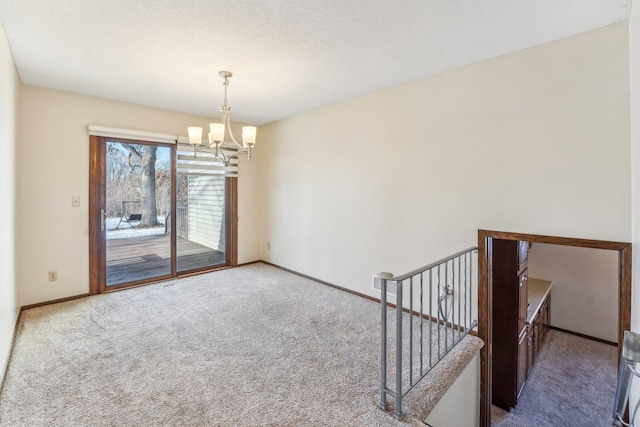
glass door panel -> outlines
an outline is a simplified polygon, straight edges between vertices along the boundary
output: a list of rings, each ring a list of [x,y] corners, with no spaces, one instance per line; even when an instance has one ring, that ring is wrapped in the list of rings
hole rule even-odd
[[[179,172],[177,179],[177,205],[176,209],[177,257],[177,271],[181,272],[208,268],[226,264],[225,249],[226,245],[225,214],[225,176],[216,176],[183,174]]]
[[[170,223],[172,180],[172,170],[171,165],[172,147],[149,143],[106,141],[106,201],[104,210],[106,239],[106,286],[138,283],[172,275],[171,230]]]
[[[209,269],[213,267],[227,265],[227,212],[226,175],[230,172],[216,161],[210,152],[201,151],[196,154],[189,145],[178,144],[176,151],[176,200],[176,235],[177,273]],[[237,169],[235,162],[232,168]]]

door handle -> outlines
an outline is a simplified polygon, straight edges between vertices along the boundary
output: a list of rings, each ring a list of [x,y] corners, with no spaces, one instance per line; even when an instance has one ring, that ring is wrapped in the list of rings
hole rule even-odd
[[[105,230],[106,213],[104,209],[101,209],[100,218],[101,227],[101,231],[104,232]]]

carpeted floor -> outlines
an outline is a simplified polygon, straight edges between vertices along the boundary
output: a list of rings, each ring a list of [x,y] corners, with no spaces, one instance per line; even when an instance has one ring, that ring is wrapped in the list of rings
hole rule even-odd
[[[376,407],[379,396],[379,304],[317,283],[263,264],[247,266],[23,311],[0,400],[0,426],[385,426],[404,425]]]
[[[611,425],[617,377],[617,347],[552,330],[547,337],[520,397],[517,407],[510,413],[496,407],[492,407],[492,426],[497,427],[550,427],[554,426],[573,427],[602,427]]]

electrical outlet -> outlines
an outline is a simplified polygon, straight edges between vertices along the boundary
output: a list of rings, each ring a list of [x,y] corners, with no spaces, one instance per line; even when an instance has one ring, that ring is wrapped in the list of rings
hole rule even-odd
[[[73,196],[72,199],[72,207],[79,207],[80,205],[80,197],[78,196]]]
[[[267,249],[270,250],[271,249],[271,245],[269,241],[267,244]]]
[[[49,281],[51,282],[59,280],[58,279],[58,275],[57,271],[53,270],[48,272]]]

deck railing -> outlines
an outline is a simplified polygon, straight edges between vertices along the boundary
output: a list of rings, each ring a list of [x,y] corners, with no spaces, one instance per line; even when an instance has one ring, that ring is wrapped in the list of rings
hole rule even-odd
[[[177,228],[176,232],[178,237],[182,237],[188,240],[189,236],[188,219],[188,205],[185,203],[178,203],[176,210],[176,228]]]
[[[394,414],[398,419],[402,418],[402,399],[443,357],[478,324],[474,316],[477,312],[477,247],[472,247],[404,275],[394,276],[390,273],[379,273],[374,276],[375,283],[380,285],[381,297],[381,383],[380,406],[386,410],[388,397],[395,400]],[[389,296],[393,298],[395,289],[396,309],[389,308],[387,302]],[[395,347],[390,336],[395,331]]]

